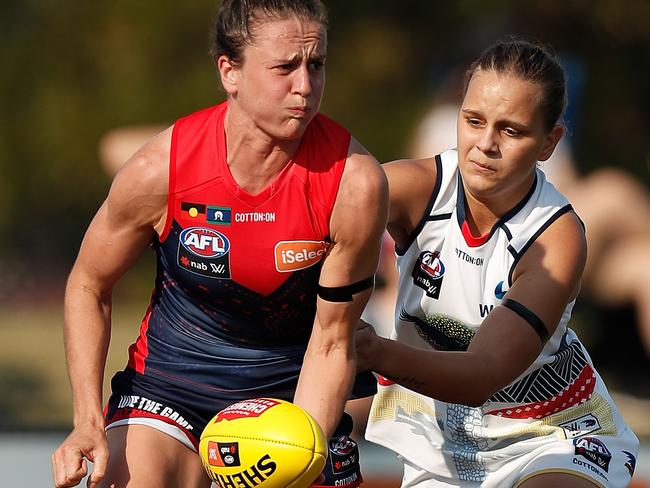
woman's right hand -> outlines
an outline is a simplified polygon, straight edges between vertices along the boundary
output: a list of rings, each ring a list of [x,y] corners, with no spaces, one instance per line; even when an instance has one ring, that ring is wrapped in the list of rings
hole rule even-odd
[[[57,449],[52,456],[53,475],[56,488],[65,488],[77,486],[88,473],[87,460],[93,461],[93,470],[86,485],[90,488],[96,488],[104,477],[108,464],[109,451],[105,432],[103,426],[84,425],[75,428]]]

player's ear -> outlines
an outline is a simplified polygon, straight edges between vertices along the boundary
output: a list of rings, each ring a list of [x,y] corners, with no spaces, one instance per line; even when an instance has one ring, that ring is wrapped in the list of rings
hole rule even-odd
[[[556,124],[546,136],[546,138],[538,159],[540,161],[545,161],[550,158],[555,148],[561,139],[564,133],[564,127],[560,124]]]
[[[216,66],[220,76],[221,82],[228,95],[235,96],[238,90],[237,86],[239,78],[239,65],[236,63],[226,55],[220,55],[216,61]]]

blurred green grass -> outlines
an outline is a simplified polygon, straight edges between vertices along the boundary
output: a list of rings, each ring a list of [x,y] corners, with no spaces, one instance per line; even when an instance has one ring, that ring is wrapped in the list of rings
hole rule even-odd
[[[0,307],[0,392],[0,431],[31,430],[69,430],[72,420],[72,401],[66,366],[63,342],[63,318],[62,299],[46,306],[18,305]],[[607,356],[598,351],[602,342],[612,345],[611,340],[606,341],[594,323],[594,309],[583,304],[577,310],[572,324],[591,352],[596,365],[613,395],[623,416],[639,436],[650,439],[650,421],[647,414],[650,408],[649,385],[647,378],[648,364],[639,346],[637,351],[630,346],[636,333],[633,317],[622,316],[620,311],[614,312],[619,321],[626,317],[628,324],[620,329],[630,335],[620,338],[627,347],[619,344],[609,348]],[[114,301],[112,333],[104,380],[104,402],[110,393],[110,380],[115,372],[123,369],[127,361],[128,347],[137,338],[139,327],[147,305],[147,280],[128,279],[117,288]],[[151,271],[151,263],[145,260],[137,265],[144,275]],[[604,357],[609,357],[609,362],[604,362]]]
[[[69,428],[72,417],[72,404],[66,366],[63,342],[63,306],[50,305],[45,307],[22,307],[13,309],[5,307],[0,311],[0,391],[4,392],[0,397],[0,430]],[[111,376],[126,365],[128,347],[137,337],[141,320],[146,307],[144,303],[117,303],[114,307],[111,343],[105,372],[104,389],[104,399],[108,398]]]

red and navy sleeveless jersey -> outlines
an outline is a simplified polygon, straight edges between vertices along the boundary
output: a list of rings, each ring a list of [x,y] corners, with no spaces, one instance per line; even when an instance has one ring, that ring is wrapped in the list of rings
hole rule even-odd
[[[307,128],[297,152],[287,165],[261,193],[252,195],[240,188],[232,177],[227,162],[224,120],[229,105],[224,103],[181,118],[174,126],[171,144],[167,217],[164,231],[154,244],[157,257],[157,277],[150,307],[143,321],[139,338],[129,351],[129,367],[139,373],[190,389],[224,393],[241,392],[244,397],[264,394],[291,396],[314,321],[316,309],[316,294],[322,260],[329,244],[329,222],[347,156],[350,140],[350,132],[319,113]],[[278,388],[289,393],[280,395]]]

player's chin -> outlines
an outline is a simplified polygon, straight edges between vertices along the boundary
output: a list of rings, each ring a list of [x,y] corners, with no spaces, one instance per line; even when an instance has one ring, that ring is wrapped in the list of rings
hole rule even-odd
[[[296,140],[301,138],[304,134],[307,128],[313,117],[290,117],[286,122],[283,128],[282,133],[282,138],[286,140]]]
[[[463,180],[475,196],[481,195],[488,196],[499,188],[499,180],[498,176],[495,172],[489,173],[478,173],[471,171],[467,171],[463,176]]]

